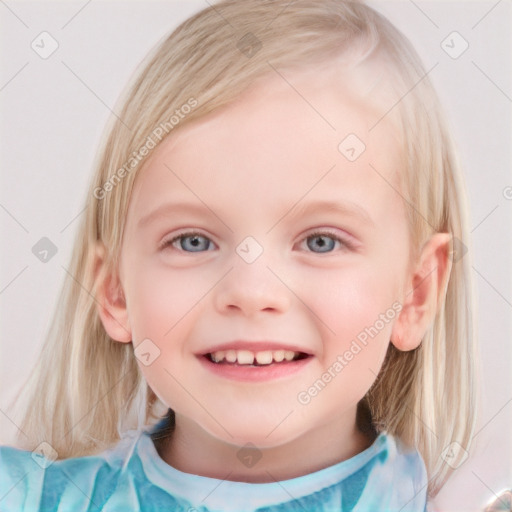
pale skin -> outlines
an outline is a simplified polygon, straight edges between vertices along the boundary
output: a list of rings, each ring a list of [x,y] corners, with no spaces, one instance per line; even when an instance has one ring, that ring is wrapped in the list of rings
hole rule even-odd
[[[314,74],[296,71],[287,75],[309,104],[280,77],[273,76],[226,107],[186,126],[169,137],[154,152],[136,182],[130,202],[122,244],[119,277],[109,276],[99,288],[99,314],[109,336],[118,342],[138,344],[148,337],[160,350],[160,355],[150,366],[138,365],[152,389],[176,414],[176,429],[160,453],[160,458],[181,471],[215,478],[251,482],[283,480],[314,472],[354,456],[374,442],[356,427],[356,406],[376,379],[390,341],[400,350],[414,350],[433,321],[450,274],[449,233],[434,233],[423,247],[417,262],[408,261],[410,246],[404,205],[396,190],[398,172],[402,172],[400,146],[389,121],[383,121],[376,130],[368,130],[382,114],[359,100],[329,70]],[[254,383],[233,381],[209,372],[199,363],[197,354],[213,345],[234,340],[279,340],[302,345],[312,354],[312,360],[299,372],[283,378]],[[398,300],[401,310],[308,405],[300,404],[296,395],[310,387],[365,328],[371,325]],[[350,133],[357,134],[367,149],[352,163],[338,151],[339,142]],[[260,257],[249,265],[236,252],[237,246],[249,235],[264,249]],[[261,449],[262,459],[253,467],[245,467],[236,454],[248,441]],[[366,221],[356,214],[307,205],[326,200],[365,211]],[[159,207],[181,202],[205,208],[200,213],[180,207],[141,221]],[[161,249],[159,244],[191,231],[198,233],[201,250],[191,251],[191,238],[177,240]],[[323,232],[321,240],[310,234]]]

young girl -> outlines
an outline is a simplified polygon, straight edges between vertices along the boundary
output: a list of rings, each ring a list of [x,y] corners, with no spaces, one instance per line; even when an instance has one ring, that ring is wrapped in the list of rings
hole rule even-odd
[[[467,219],[463,180],[434,91],[414,49],[387,20],[362,3],[339,0],[301,1],[227,0],[205,9],[183,23],[155,50],[124,97],[119,117],[112,120],[89,191],[89,205],[82,223],[55,319],[31,382],[32,400],[21,429],[29,440],[19,449],[2,447],[1,510],[274,511],[422,511],[468,454],[475,416],[475,349]]]

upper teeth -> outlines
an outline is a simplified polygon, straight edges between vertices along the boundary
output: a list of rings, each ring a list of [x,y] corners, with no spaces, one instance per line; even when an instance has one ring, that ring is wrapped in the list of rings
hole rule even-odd
[[[272,362],[291,361],[301,353],[288,350],[263,351],[253,352],[246,350],[228,350],[226,351],[217,351],[210,354],[213,361],[218,363],[225,360],[230,363],[235,363],[246,365],[250,365],[254,363],[254,361],[261,365],[271,364]]]

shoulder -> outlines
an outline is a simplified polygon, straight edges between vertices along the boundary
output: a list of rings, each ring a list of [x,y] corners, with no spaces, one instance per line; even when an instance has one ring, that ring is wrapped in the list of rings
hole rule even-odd
[[[428,478],[425,464],[418,450],[403,443],[399,438],[384,432],[380,439],[383,448],[380,454],[380,463],[373,468],[372,481],[374,489],[388,488],[394,490],[390,496],[390,509],[394,510],[393,506],[402,511],[424,511],[426,507]]]
[[[27,507],[30,502],[34,504],[33,509],[37,510],[41,491],[43,486],[44,478],[44,472],[37,463],[37,457],[31,452],[7,446],[0,446],[0,510],[31,510]]]
[[[55,452],[49,444],[42,443],[37,451],[32,452],[6,446],[0,446],[0,510],[18,511],[47,510],[59,510],[60,503],[67,502],[71,508],[82,509],[76,505],[80,502],[84,502],[94,495],[96,501],[104,503],[117,487],[122,468],[130,463],[134,448],[138,440],[138,436],[133,434],[125,437],[112,448],[96,455],[58,460]]]
[[[388,434],[387,437],[388,449],[398,475],[404,474],[409,475],[415,486],[422,485],[427,483],[427,475],[426,466],[422,457],[417,448],[408,446],[397,437]]]

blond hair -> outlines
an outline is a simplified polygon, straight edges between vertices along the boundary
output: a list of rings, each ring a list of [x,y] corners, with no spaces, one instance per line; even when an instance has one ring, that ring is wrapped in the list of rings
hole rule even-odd
[[[104,272],[117,272],[125,218],[135,178],[147,159],[139,154],[157,126],[167,126],[176,109],[195,103],[179,121],[175,130],[234,100],[256,80],[274,72],[271,68],[300,68],[361,48],[357,57],[360,62],[376,52],[386,55],[400,95],[398,103],[388,106],[398,115],[403,133],[404,165],[402,181],[414,258],[427,239],[435,232],[451,233],[456,255],[470,246],[465,186],[449,133],[435,93],[416,52],[405,37],[381,15],[362,3],[333,0],[290,2],[286,0],[227,0],[205,9],[185,21],[150,54],[120,101],[119,117],[112,117],[97,159],[96,170],[88,192],[88,207],[77,233],[72,258],[49,332],[26,391],[31,400],[21,426],[30,441],[19,438],[24,448],[32,449],[45,440],[64,458],[97,453],[118,441],[124,429],[153,425],[166,409],[146,383],[134,358],[132,344],[118,343],[108,336],[100,320],[95,297],[100,276],[95,267],[95,250],[99,243],[106,248]],[[468,450],[474,427],[476,398],[475,372],[476,348],[469,252],[461,257],[454,257],[445,297],[434,321],[418,349],[401,353],[391,343],[380,375],[363,400],[377,429],[396,435],[406,443],[418,447],[428,469],[430,496],[437,494],[463,453],[459,452],[449,466],[440,454],[454,441]],[[135,166],[125,164],[137,154]]]

